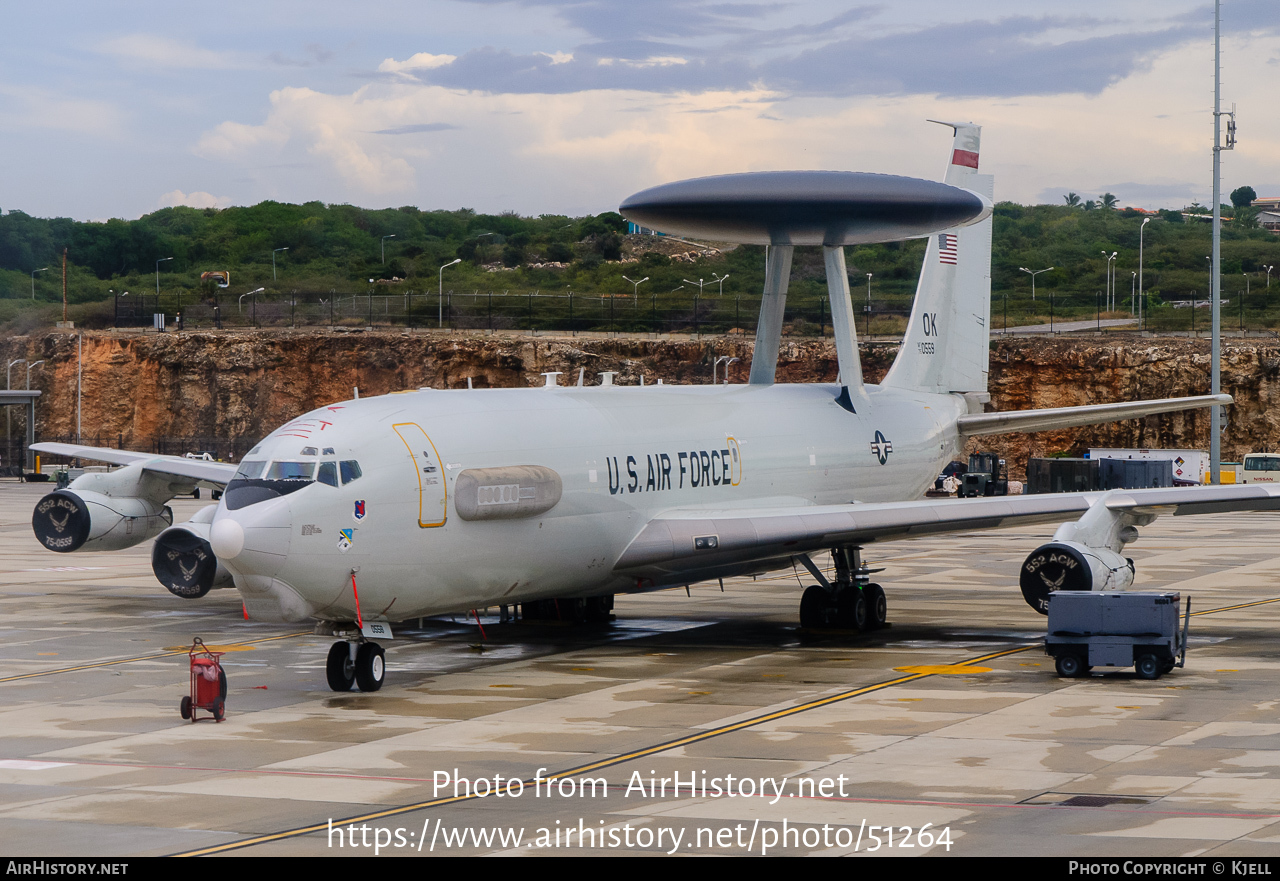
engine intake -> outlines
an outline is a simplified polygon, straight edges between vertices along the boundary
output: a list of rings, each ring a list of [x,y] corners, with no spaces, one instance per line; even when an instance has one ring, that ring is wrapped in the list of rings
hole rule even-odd
[[[153,572],[164,587],[176,596],[193,599],[202,597],[215,587],[232,585],[232,575],[219,562],[208,541],[209,524],[205,523],[189,522],[166,530],[157,538],[152,551]]]
[[[132,547],[152,538],[172,524],[172,511],[166,506],[143,498],[113,497],[90,491],[64,489],[48,494],[36,505],[32,519],[33,530],[41,545],[54,552],[67,553],[83,550],[118,550]]]
[[[1135,571],[1133,561],[1105,548],[1092,548],[1076,542],[1051,542],[1038,548],[1027,557],[1021,567],[1019,583],[1024,600],[1034,609],[1047,616],[1049,593],[1056,590],[1084,591],[1125,589],[1133,583]]]

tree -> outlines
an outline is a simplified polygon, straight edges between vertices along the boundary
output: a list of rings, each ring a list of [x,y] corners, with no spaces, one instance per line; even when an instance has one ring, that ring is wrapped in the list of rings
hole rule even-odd
[[[1086,200],[1082,206],[1085,211],[1089,211],[1093,210],[1099,206],[1094,200]]]
[[[1070,192],[1064,196],[1064,201],[1068,207],[1073,208],[1081,207],[1081,201],[1079,196],[1073,192]]]
[[[1253,201],[1257,199],[1257,195],[1254,189],[1249,186],[1241,186],[1231,192],[1230,199],[1233,206],[1237,208],[1245,207],[1249,207]]]
[[[1234,210],[1232,221],[1232,226],[1243,229],[1254,229],[1260,227],[1259,214],[1258,210],[1248,206],[1237,206]]]
[[[1108,210],[1115,210],[1117,206],[1118,200],[1114,194],[1108,193],[1104,193],[1101,198],[1101,208]]]

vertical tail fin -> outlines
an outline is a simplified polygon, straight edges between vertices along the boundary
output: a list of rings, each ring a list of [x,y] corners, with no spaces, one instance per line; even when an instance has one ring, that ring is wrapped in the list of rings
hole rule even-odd
[[[881,385],[931,393],[986,392],[988,375],[992,217],[970,226],[953,228],[930,237],[906,335],[896,359]],[[994,177],[977,173],[981,126],[961,123],[940,123],[954,128],[955,136],[945,183],[973,191],[992,201]]]

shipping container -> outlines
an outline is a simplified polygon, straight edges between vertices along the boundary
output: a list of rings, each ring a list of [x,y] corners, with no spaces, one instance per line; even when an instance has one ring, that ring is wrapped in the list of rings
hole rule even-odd
[[[1155,460],[1166,460],[1172,462],[1173,480],[1175,485],[1190,485],[1207,483],[1210,472],[1210,462],[1208,453],[1200,450],[1135,449],[1101,448],[1088,450],[1088,458],[1093,459],[1109,458],[1114,459]]]

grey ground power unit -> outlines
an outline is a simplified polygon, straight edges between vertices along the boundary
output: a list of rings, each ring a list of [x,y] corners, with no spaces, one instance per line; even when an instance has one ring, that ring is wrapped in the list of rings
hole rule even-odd
[[[1153,680],[1185,663],[1186,638],[1189,625],[1190,603],[1189,597],[1185,614],[1180,614],[1180,593],[1162,592],[1110,591],[1053,591],[1049,595],[1046,653],[1054,658],[1058,675],[1064,677],[1085,676],[1095,666],[1122,667],[1134,666],[1140,678]]]

